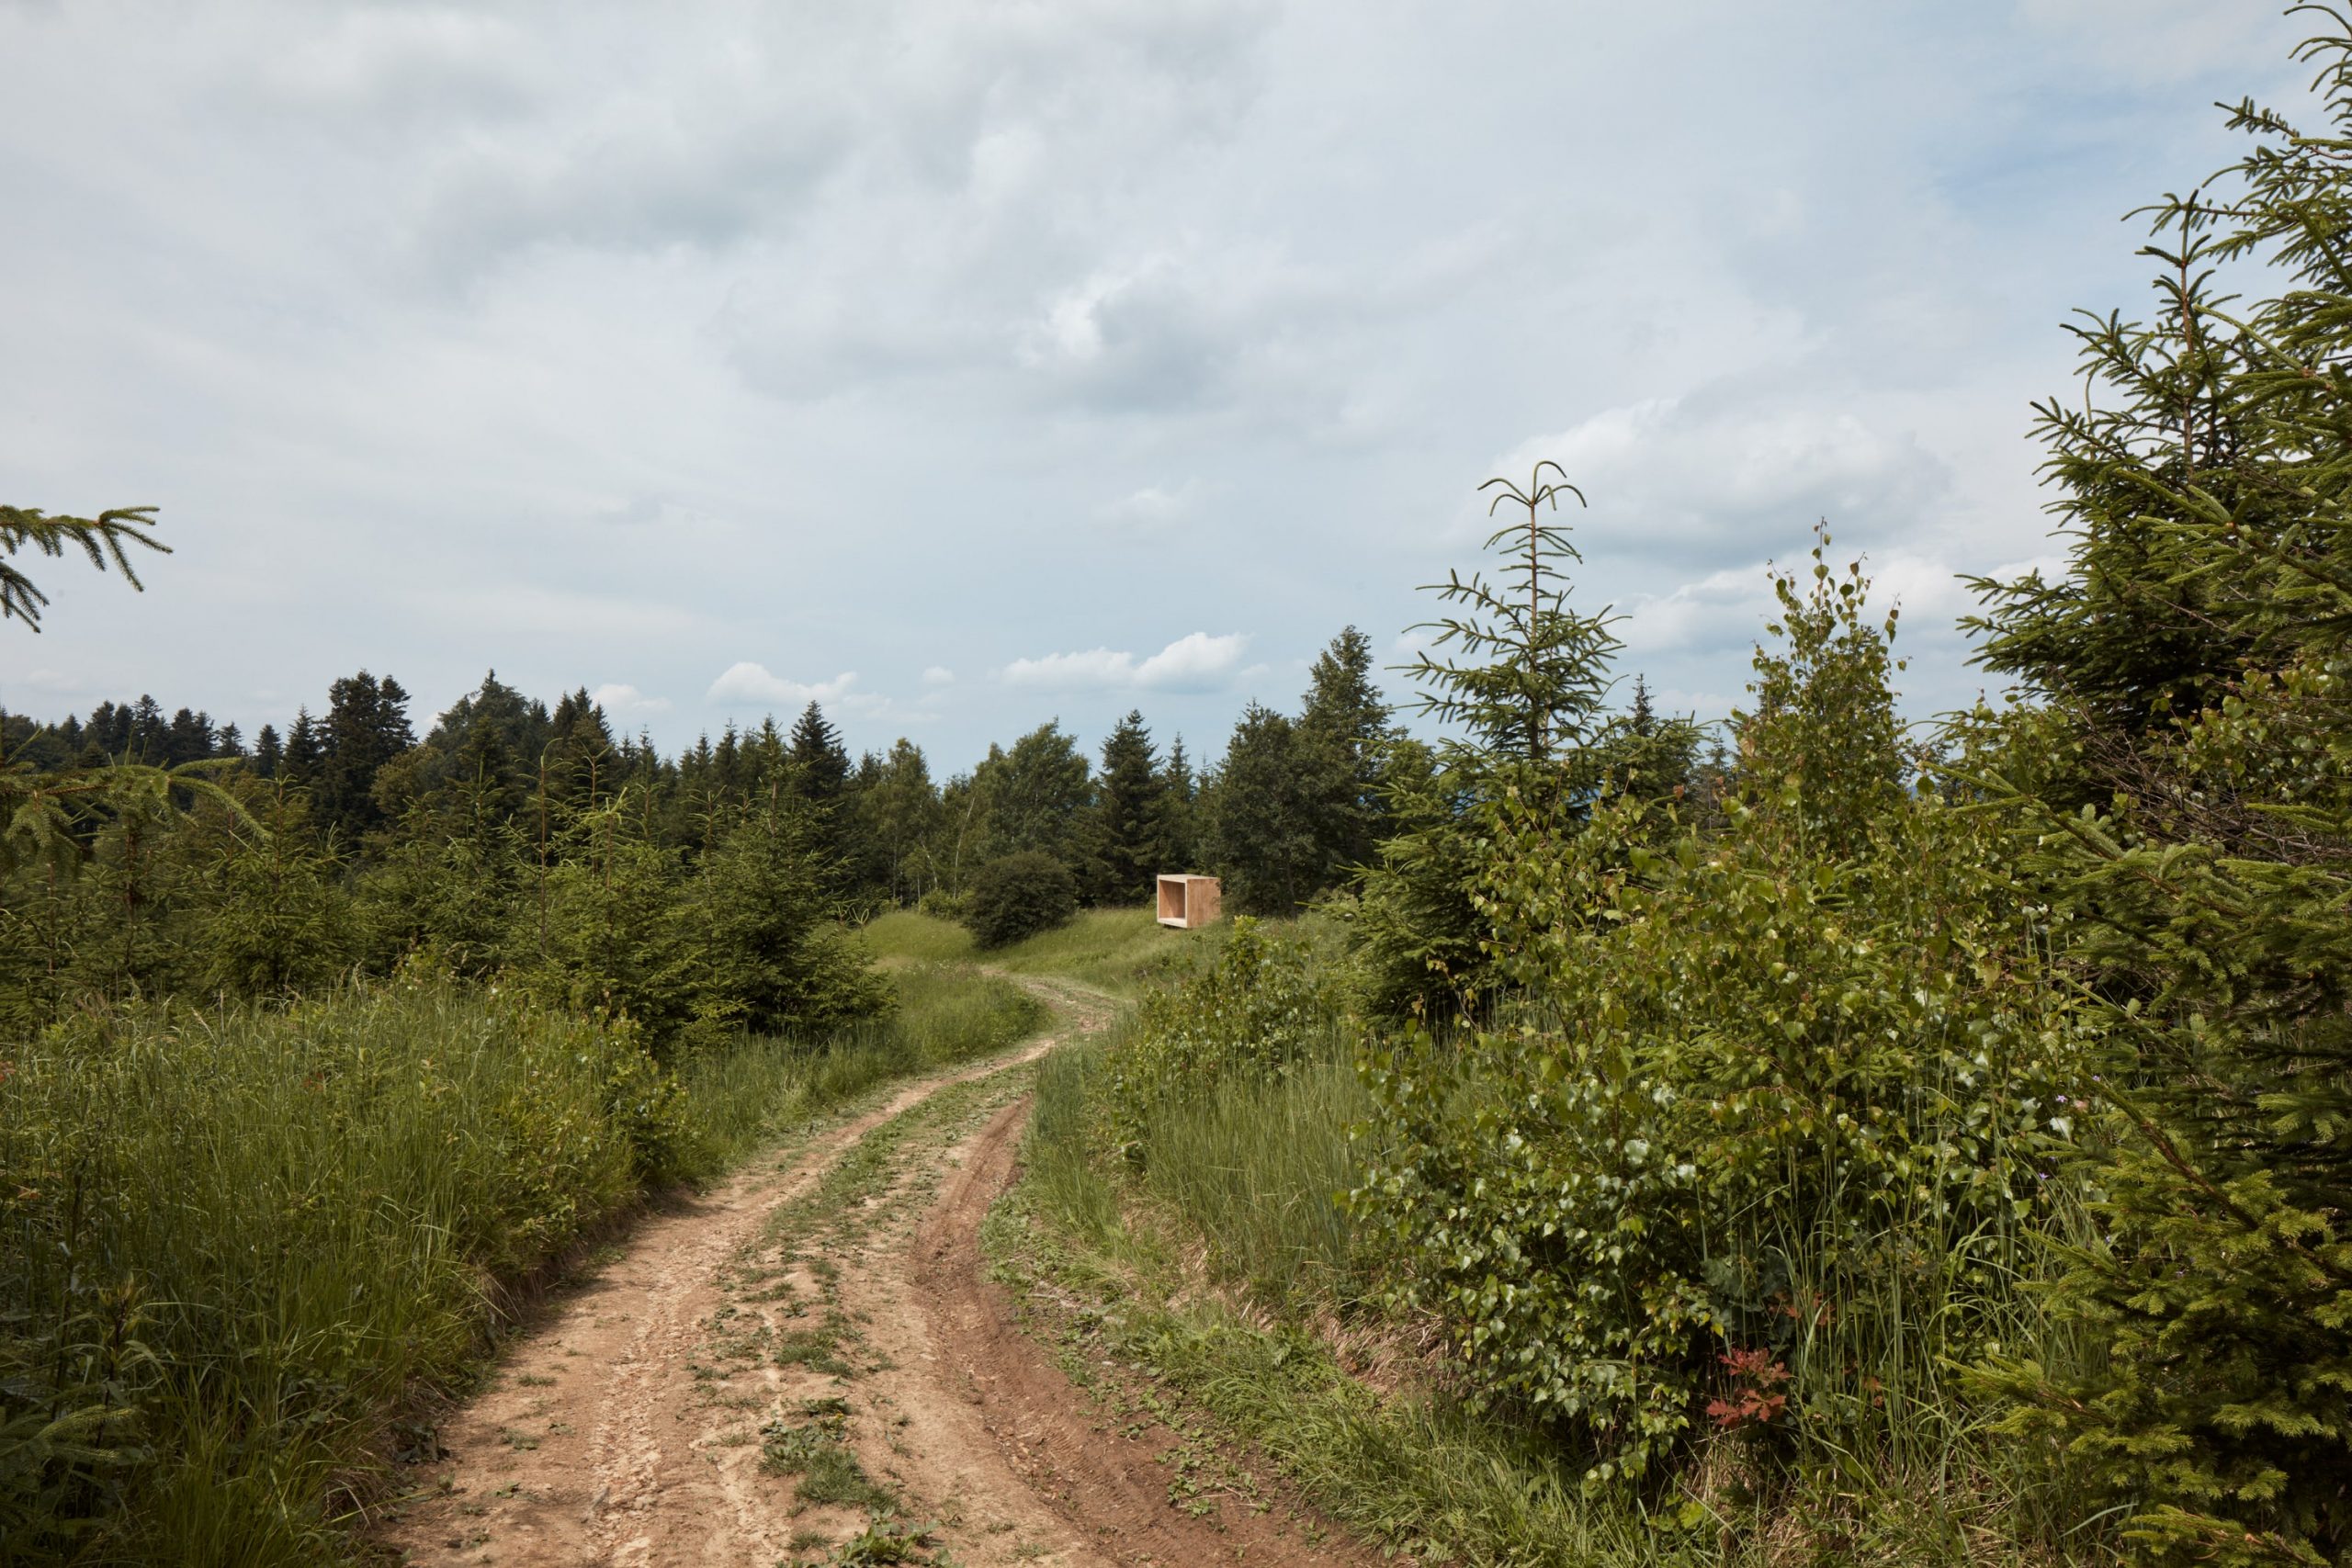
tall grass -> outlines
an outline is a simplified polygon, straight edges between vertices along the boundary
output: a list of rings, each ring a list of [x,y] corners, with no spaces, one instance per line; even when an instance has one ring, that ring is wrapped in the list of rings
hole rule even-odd
[[[943,963],[968,960],[975,952],[975,940],[970,931],[957,922],[910,909],[899,909],[883,913],[858,929],[859,939],[867,949],[883,961]]]
[[[967,1060],[1008,1044],[1044,1024],[1045,1006],[1015,983],[961,965],[925,963],[894,971],[899,1007],[887,1018],[859,1021],[808,1044],[752,1036],[735,1048],[692,1063],[682,1073],[694,1119],[717,1159],[729,1163],[791,1124],[888,1079]]]
[[[1008,1043],[1036,1022],[1037,1005],[1005,981],[965,972],[919,968],[899,976],[905,1001],[895,1016],[811,1045],[753,1038],[691,1066],[682,1084],[659,1073],[628,1035],[489,989],[429,981],[345,991],[289,1009],[86,1014],[28,1044],[0,1048],[0,1558],[11,1562],[313,1563],[341,1560],[359,1498],[405,1441],[385,1421],[413,1386],[463,1383],[500,1314],[502,1285],[542,1266],[662,1179],[711,1173],[781,1124],[895,1076]]]
[[[1332,1515],[1383,1540],[1463,1563],[1577,1565],[1670,1561],[1677,1551],[1637,1514],[1596,1508],[1577,1494],[1573,1473],[1532,1434],[1473,1416],[1439,1393],[1382,1396],[1351,1377],[1299,1325],[1317,1309],[1351,1301],[1374,1277],[1354,1223],[1336,1200],[1361,1166],[1347,1132],[1370,1103],[1335,1034],[1329,1055],[1279,1082],[1228,1081],[1210,1095],[1168,1106],[1151,1120],[1140,1174],[1117,1169],[1102,1155],[1101,1089],[1117,1032],[1107,1042],[1063,1047],[1041,1064],[1021,1184],[989,1224],[990,1247],[1013,1267],[1049,1269],[1057,1287],[1093,1298],[1085,1316],[1125,1360],[1210,1411],[1223,1427],[1276,1461]],[[1242,1319],[1225,1301],[1182,1289],[1178,1256],[1204,1242],[1212,1273],[1245,1287],[1278,1325],[1271,1331]]]

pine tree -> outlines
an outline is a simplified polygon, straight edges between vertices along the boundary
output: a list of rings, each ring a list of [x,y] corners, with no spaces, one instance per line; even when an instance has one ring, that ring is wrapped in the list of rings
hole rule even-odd
[[[551,801],[563,811],[577,814],[601,809],[617,790],[621,770],[617,749],[605,713],[582,686],[559,699],[548,724],[548,739],[541,753]]]
[[[253,758],[253,766],[257,775],[264,778],[275,778],[278,773],[283,761],[283,747],[278,734],[274,726],[265,723],[257,735]]]
[[[1587,615],[1570,608],[1566,564],[1581,560],[1564,528],[1542,521],[1545,507],[1556,512],[1561,495],[1585,500],[1555,462],[1538,463],[1524,488],[1505,478],[1491,479],[1479,489],[1498,491],[1489,513],[1511,506],[1525,515],[1488,536],[1486,549],[1509,551],[1495,582],[1476,571],[1426,588],[1460,610],[1413,629],[1435,632],[1434,649],[1458,650],[1459,660],[1421,653],[1407,670],[1424,688],[1415,706],[1429,716],[1466,729],[1469,748],[1483,755],[1540,765],[1574,754],[1595,736],[1609,688],[1607,666],[1619,647],[1607,613]]]
[[[157,702],[152,695],[142,694],[130,710],[128,736],[122,753],[131,760],[151,765],[170,766],[170,728]]]
[[[1496,987],[1487,943],[1491,934],[1470,893],[1483,863],[1481,818],[1507,801],[1525,802],[1548,814],[1563,832],[1580,828],[1607,773],[1609,663],[1619,647],[1607,613],[1588,615],[1571,607],[1567,567],[1580,558],[1562,528],[1542,520],[1564,494],[1584,501],[1555,463],[1538,463],[1524,487],[1498,477],[1479,488],[1498,491],[1489,513],[1514,507],[1525,515],[1487,536],[1486,549],[1506,552],[1498,581],[1456,571],[1428,588],[1456,611],[1416,630],[1432,630],[1444,660],[1424,651],[1405,670],[1422,685],[1416,710],[1464,731],[1431,750],[1400,744],[1389,755],[1383,795],[1392,827],[1361,884],[1358,966],[1367,998],[1382,1010],[1478,1010]]]
[[[290,785],[305,788],[313,787],[318,778],[323,750],[317,725],[305,706],[298,708],[297,719],[288,731],[279,773]]]
[[[307,807],[300,795],[280,785],[259,795],[252,809],[259,832],[218,810],[202,811],[185,830],[190,840],[186,852],[196,863],[195,886],[188,889],[187,919],[197,982],[209,993],[236,996],[283,996],[332,978],[353,956],[354,937],[350,898],[339,882],[340,866],[331,853],[311,846],[300,820]]]
[[[364,670],[333,683],[330,689],[330,706],[320,740],[322,754],[316,786],[319,810],[326,825],[353,843],[384,825],[387,816],[373,795],[379,770],[415,743],[406,711],[407,693],[390,676],[379,681]]]
[[[1160,845],[1168,870],[1189,871],[1202,863],[1196,806],[1198,784],[1181,734],[1172,739],[1170,750],[1157,780],[1153,830]]]
[[[760,749],[763,760],[760,772],[763,782],[778,781],[806,808],[811,850],[824,869],[823,881],[830,896],[839,899],[853,895],[863,878],[854,852],[854,822],[849,799],[852,764],[838,731],[826,718],[820,705],[811,700],[795,721],[787,736],[777,733],[772,717],[763,728]]]
[[[461,697],[441,715],[425,741],[446,758],[464,754],[479,733],[486,729],[494,734],[498,751],[512,760],[517,784],[534,771],[534,766],[549,741],[553,718],[544,705],[526,698],[518,690],[499,681],[492,669],[475,691]]]
[[[793,789],[800,797],[823,810],[838,805],[847,789],[851,762],[837,729],[826,719],[820,704],[810,701],[794,724],[789,734],[786,754],[793,773]]]
[[[164,745],[165,765],[204,760],[213,755],[218,738],[207,716],[183,706],[173,715],[168,725]]]

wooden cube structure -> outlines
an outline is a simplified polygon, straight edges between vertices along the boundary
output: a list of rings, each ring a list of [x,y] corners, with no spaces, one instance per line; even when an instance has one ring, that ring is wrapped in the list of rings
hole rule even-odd
[[[1189,930],[1205,926],[1218,919],[1221,912],[1221,886],[1217,878],[1194,874],[1163,874],[1158,877],[1158,922],[1166,927]]]

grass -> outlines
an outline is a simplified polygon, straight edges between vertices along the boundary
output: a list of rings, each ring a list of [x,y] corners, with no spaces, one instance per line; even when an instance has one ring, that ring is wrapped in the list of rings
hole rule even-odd
[[[1146,1202],[1097,1156],[1091,1091],[1102,1066],[1099,1045],[1058,1051],[1042,1062],[1023,1180],[991,1215],[983,1239],[1005,1277],[1027,1297],[1027,1309],[1071,1344],[1076,1360],[1138,1370],[1160,1399],[1177,1399],[1273,1461],[1320,1506],[1388,1545],[1480,1563],[1591,1563],[1641,1535],[1638,1520],[1599,1519],[1578,1497],[1568,1471],[1533,1445],[1422,1395],[1386,1400],[1342,1372],[1329,1348],[1296,1326],[1264,1327],[1238,1314],[1228,1302],[1187,1286],[1180,1261],[1213,1226],[1225,1232],[1227,1271],[1285,1256],[1320,1258],[1344,1275],[1354,1242],[1330,1247],[1330,1224],[1309,1208],[1317,1189],[1331,1210],[1329,1148],[1292,1164],[1253,1132],[1213,1156],[1227,1175],[1213,1186],[1178,1185],[1178,1195],[1209,1200],[1198,1227],[1187,1210]],[[1229,1108],[1211,1108],[1180,1134],[1194,1160],[1210,1152],[1202,1139],[1237,1125]],[[1272,1218],[1250,1222],[1238,1213],[1253,1186],[1273,1190]],[[1301,1108],[1329,1090],[1300,1090]],[[1084,1366],[1072,1368],[1084,1381],[1102,1382]],[[1171,1164],[1154,1145],[1150,1164]],[[1120,1398],[1115,1382],[1098,1391]]]
[[[417,981],[346,990],[291,1008],[87,1014],[0,1059],[0,1529],[10,1563],[150,1562],[269,1566],[346,1561],[360,1496],[380,1485],[393,1450],[419,1446],[387,1421],[417,1385],[464,1386],[501,1318],[502,1285],[548,1267],[669,1170],[713,1172],[776,1134],[887,1079],[1000,1048],[1036,1027],[1043,1010],[1014,984],[966,968],[914,966],[899,974],[897,1013],[813,1043],[752,1038],[689,1066],[669,1096],[628,1038],[489,988]]]
[[[729,1163],[813,1113],[889,1079],[958,1063],[1000,1048],[1043,1026],[1046,1009],[1019,986],[964,964],[922,961],[893,966],[899,1006],[888,1018],[852,1024],[812,1044],[752,1037],[735,1048],[688,1065],[682,1074],[697,1122],[719,1160]]]
[[[860,939],[883,962],[967,962],[975,956],[976,945],[971,931],[960,923],[909,909],[899,909],[881,914],[859,929]]]
[[[1122,1182],[1130,1197],[1153,1201],[1203,1248],[1210,1276],[1272,1307],[1303,1310],[1351,1304],[1376,1286],[1376,1269],[1358,1224],[1340,1201],[1359,1181],[1364,1150],[1353,1140],[1374,1107],[1336,1032],[1325,1056],[1300,1064],[1275,1082],[1230,1078],[1204,1092],[1158,1104],[1144,1129],[1142,1165]],[[1057,1051],[1043,1065],[1033,1133],[1034,1180],[1053,1191],[1055,1213],[1097,1241],[1108,1235],[1125,1210],[1096,1165],[1092,1105],[1100,1075],[1133,1021],[1117,1022],[1104,1041]]]
[[[839,1506],[886,1507],[896,1504],[896,1494],[870,1479],[846,1443],[847,1402],[831,1397],[802,1401],[799,1423],[780,1418],[765,1427],[761,1467],[767,1473],[797,1476],[796,1501],[801,1506]]]
[[[976,961],[1012,974],[1064,976],[1123,997],[1134,994],[1155,968],[1191,955],[1200,943],[1213,940],[1215,929],[1185,932],[1159,925],[1151,907],[1084,910],[1062,926],[995,951],[977,951],[969,931],[958,924],[910,910],[881,915],[862,929],[866,946],[886,962]]]

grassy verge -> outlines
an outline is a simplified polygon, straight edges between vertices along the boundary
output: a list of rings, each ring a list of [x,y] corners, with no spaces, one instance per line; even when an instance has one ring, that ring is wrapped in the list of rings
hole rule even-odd
[[[978,961],[1012,974],[1062,976],[1118,995],[1131,995],[1155,968],[1192,956],[1202,943],[1215,941],[1216,928],[1187,932],[1159,926],[1150,908],[1083,910],[1066,924],[1001,949],[984,953],[976,950],[969,931],[958,924],[912,911],[898,911],[879,917],[862,929],[862,937],[869,948],[886,962]]]
[[[1424,1561],[1587,1568],[1769,1567],[1819,1563],[2024,1565],[2065,1560],[2021,1538],[1996,1480],[1971,1472],[1962,1452],[1939,1473],[1903,1472],[1871,1462],[1791,1478],[1732,1438],[1703,1447],[1692,1466],[1640,1497],[1594,1498],[1579,1489],[1580,1464],[1522,1423],[1466,1409],[1447,1393],[1442,1366],[1413,1353],[1405,1326],[1384,1318],[1374,1301],[1382,1264],[1334,1197],[1353,1184],[1360,1154],[1343,1132],[1363,1111],[1363,1091],[1337,1053],[1272,1083],[1236,1084],[1162,1108],[1142,1139],[1140,1165],[1104,1157],[1101,1100],[1111,1040],[1062,1049],[1043,1062],[1022,1180],[992,1215],[983,1239],[999,1269],[1075,1380],[1111,1401],[1167,1404],[1272,1461],[1319,1508],[1378,1543]]]
[[[780,1129],[886,1079],[1005,1045],[1036,1026],[1040,1008],[1011,983],[967,969],[913,968],[899,976],[904,1002],[894,1016],[814,1044],[749,1039],[665,1080],[629,1037],[487,988],[411,982],[341,993],[289,1009],[88,1016],[0,1058],[0,1533],[9,1562],[318,1563],[343,1560],[356,1499],[405,1440],[385,1420],[413,1386],[465,1382],[497,1321],[502,1283],[540,1269],[652,1184],[714,1172]]]

